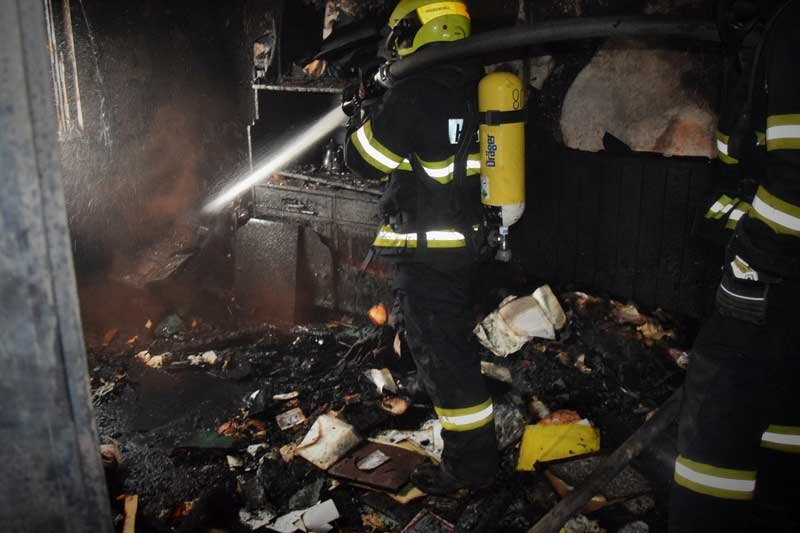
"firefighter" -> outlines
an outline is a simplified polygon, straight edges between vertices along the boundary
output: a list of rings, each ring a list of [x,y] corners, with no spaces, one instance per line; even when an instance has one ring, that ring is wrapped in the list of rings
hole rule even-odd
[[[390,176],[380,204],[384,221],[372,245],[377,254],[395,265],[394,290],[402,312],[406,340],[418,371],[418,379],[432,400],[443,429],[444,451],[441,466],[425,465],[415,470],[411,481],[427,494],[446,494],[461,488],[476,489],[492,484],[498,462],[492,402],[481,374],[478,350],[472,335],[471,294],[480,241],[480,156],[476,134],[476,89],[483,69],[474,65],[441,65],[402,80],[386,92],[379,106],[347,137],[346,162],[350,169],[365,178],[378,179]],[[470,18],[466,5],[459,1],[401,0],[390,16],[387,50],[403,58],[424,47],[443,46],[470,36]]]
[[[797,302],[800,297],[800,74],[797,69],[800,64],[800,1],[730,0],[720,5],[721,35],[730,54],[726,66],[726,88],[717,137],[718,153],[724,176],[755,181],[754,193],[745,193],[749,186],[731,188],[738,192],[718,198],[709,211],[708,219],[720,221],[730,232],[714,312],[695,341],[684,389],[669,522],[671,532],[796,531],[800,526],[797,508],[800,484],[800,389],[794,381],[800,376],[800,328],[797,323]]]

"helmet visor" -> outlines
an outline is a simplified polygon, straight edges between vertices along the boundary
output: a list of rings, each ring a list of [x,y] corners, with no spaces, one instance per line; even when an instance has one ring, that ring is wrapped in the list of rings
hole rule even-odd
[[[417,10],[414,10],[398,22],[392,29],[387,37],[386,48],[395,54],[399,50],[409,48],[413,46],[413,42],[416,35],[423,25]]]

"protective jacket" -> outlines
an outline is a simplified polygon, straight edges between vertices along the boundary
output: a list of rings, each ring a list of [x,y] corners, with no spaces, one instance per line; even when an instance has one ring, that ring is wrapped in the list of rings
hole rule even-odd
[[[763,25],[763,47],[748,46],[733,57],[739,68],[727,68],[726,86],[716,139],[721,174],[725,177],[745,180],[736,192],[720,196],[709,209],[706,218],[722,221],[729,231],[739,228],[731,249],[733,253],[749,257],[751,268],[790,278],[800,277],[800,125],[800,75],[797,71],[799,37],[790,24],[797,21],[798,6],[792,1],[772,17],[772,24]],[[733,146],[733,136],[741,139]]]
[[[373,244],[379,255],[394,257],[404,261],[431,263],[456,268],[470,261],[476,225],[480,222],[480,156],[476,136],[464,137],[474,111],[475,92],[481,71],[478,67],[454,66],[441,66],[403,80],[385,94],[380,106],[367,116],[366,121],[348,137],[346,145],[346,161],[349,168],[363,177],[375,179],[389,177],[389,182],[380,204],[384,221]],[[457,153],[460,148],[466,151],[459,167]]]

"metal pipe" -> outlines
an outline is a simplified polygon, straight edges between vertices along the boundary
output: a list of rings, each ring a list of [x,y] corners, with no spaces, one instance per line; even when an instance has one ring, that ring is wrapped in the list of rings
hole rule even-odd
[[[541,44],[596,38],[619,37],[653,37],[708,42],[720,42],[716,24],[710,21],[692,20],[679,20],[674,18],[646,16],[625,17],[592,17],[564,19],[502,29],[480,34],[454,44],[441,45],[421,50],[388,66],[383,73],[388,83],[404,78],[414,73],[440,63],[453,62],[498,51]]]
[[[589,500],[598,493],[612,480],[661,433],[674,422],[680,411],[682,392],[682,388],[678,388],[672,395],[653,416],[638,429],[595,470],[583,485],[566,496],[527,532],[530,533],[550,533],[557,532],[569,518],[580,512]]]

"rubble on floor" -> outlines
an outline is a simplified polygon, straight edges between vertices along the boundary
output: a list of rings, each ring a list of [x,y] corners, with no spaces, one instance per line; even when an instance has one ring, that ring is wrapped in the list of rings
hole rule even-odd
[[[409,531],[526,531],[568,492],[576,486],[682,382],[686,337],[678,323],[659,311],[648,317],[635,307],[578,293],[560,294],[564,320],[553,309],[553,298],[534,295],[518,301],[523,314],[531,301],[551,325],[546,332],[552,339],[528,338],[519,351],[500,358],[483,351],[483,369],[494,400],[502,469],[492,490],[430,498],[408,483],[410,473],[416,465],[442,459],[441,428],[430,401],[416,382],[413,365],[390,327],[383,326],[385,309],[356,325],[350,319],[284,330],[266,326],[228,333],[215,332],[208,326],[186,329],[192,318],[170,315],[157,336],[148,335],[151,344],[134,346],[118,335],[89,348],[93,395],[111,492],[120,532],[135,519],[136,531]],[[650,479],[633,465],[628,468],[564,527],[566,531],[665,531],[665,502],[660,491],[668,480]],[[138,510],[133,505],[126,495],[136,495]]]

